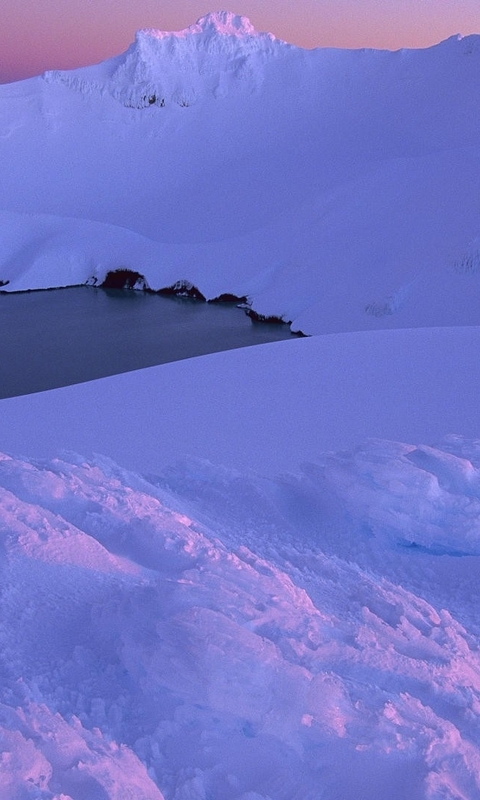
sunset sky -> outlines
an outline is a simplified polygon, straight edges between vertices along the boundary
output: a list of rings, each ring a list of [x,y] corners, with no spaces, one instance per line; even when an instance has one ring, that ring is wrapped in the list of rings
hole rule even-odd
[[[133,39],[136,30],[145,26],[165,30],[178,30],[188,26],[205,13],[223,8],[249,17],[257,30],[267,30],[292,43],[308,48],[323,46],[349,48],[368,47],[394,49],[402,47],[426,47],[457,33],[480,33],[480,0],[296,0],[237,0],[216,5],[200,0],[57,0],[1,0],[0,51],[0,82],[15,80],[34,75],[51,68],[69,68],[94,63],[124,51]]]

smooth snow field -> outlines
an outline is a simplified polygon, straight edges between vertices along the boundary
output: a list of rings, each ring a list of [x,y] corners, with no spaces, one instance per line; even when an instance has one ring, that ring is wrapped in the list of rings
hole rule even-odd
[[[197,300],[175,297],[168,298],[136,291],[78,287],[60,290],[0,295],[0,398],[40,391],[212,352],[284,339],[292,336],[287,325],[254,323],[233,304],[207,304]]]
[[[480,800],[480,239],[479,36],[454,37],[426,51],[304,51],[254,30],[247,19],[218,11],[180,32],[140,31],[128,52],[102,64],[0,87],[0,279],[3,291],[101,283],[112,269],[136,271],[151,289],[193,285],[210,300],[225,292],[244,297],[259,314],[281,317],[311,336],[215,353],[0,401],[0,800]],[[85,316],[91,360],[103,360],[101,335]],[[24,356],[7,345],[28,331],[6,333],[0,370]],[[68,313],[53,320],[72,360]],[[154,300],[151,295],[127,293],[124,309]],[[36,351],[36,371],[48,373],[47,356]],[[118,345],[131,335],[127,327],[118,333]]]

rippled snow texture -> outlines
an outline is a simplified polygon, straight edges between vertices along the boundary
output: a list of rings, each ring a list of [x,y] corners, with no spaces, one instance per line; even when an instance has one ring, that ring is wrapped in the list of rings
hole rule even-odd
[[[477,575],[480,444],[452,436],[436,448],[372,441],[351,453],[333,454],[295,474],[268,480],[191,460],[150,479],[126,472],[105,458],[89,462],[71,454],[47,463],[4,457],[0,462],[0,527],[2,546],[1,655],[2,800],[21,798],[181,800],[276,800],[373,797],[475,800],[480,790],[480,672]]]

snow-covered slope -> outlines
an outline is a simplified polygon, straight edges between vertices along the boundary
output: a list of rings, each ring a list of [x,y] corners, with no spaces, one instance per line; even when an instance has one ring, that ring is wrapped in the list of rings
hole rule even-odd
[[[304,331],[331,334],[224,353],[0,402],[1,450],[26,456],[0,455],[0,800],[393,800],[478,800],[480,793],[480,640],[478,579],[480,492],[480,447],[478,435],[480,241],[478,72],[480,37],[453,38],[425,51],[304,51],[253,30],[248,20],[220,11],[177,33],[141,31],[128,52],[104,64],[0,87],[0,280],[5,291],[97,281],[118,267],[143,274],[152,289],[188,280],[210,298],[225,292],[248,296],[259,313],[283,315]],[[57,457],[63,447],[87,454]]]
[[[248,20],[221,11],[178,33],[140,31],[128,52],[103,64],[69,72],[51,72],[35,79],[0,87],[0,177],[3,211],[0,217],[0,277],[5,291],[82,282],[119,267],[141,272],[153,289],[187,279],[210,298],[225,292],[248,296],[259,313],[282,315],[307,332],[476,323],[479,287],[479,104],[477,86],[480,52],[479,37],[454,37],[428,50],[391,52],[322,50],[305,51],[253,30]]]
[[[131,470],[157,472],[186,456],[195,456],[244,471],[252,470],[270,477],[284,471],[297,470],[303,462],[317,459],[324,451],[350,450],[366,439],[377,438],[431,444],[454,432],[474,439],[479,436],[478,394],[480,383],[480,327],[359,332],[310,337],[246,348],[180,361],[59,389],[0,401],[2,428],[0,440],[3,451],[37,457],[54,457],[62,448],[90,455],[102,452]]]
[[[267,481],[194,460],[147,481],[102,458],[90,462],[76,456],[39,463],[5,457],[0,462],[0,534],[2,542],[1,653],[1,716],[4,752],[0,774],[1,798],[126,798],[192,800],[307,800],[366,797],[475,799],[480,791],[480,671],[475,564],[466,554],[479,548],[473,504],[480,498],[478,443],[451,440],[438,450],[382,443],[305,468],[303,475]],[[433,519],[438,533],[411,537],[405,548],[405,519]],[[345,517],[325,513],[325,485],[334,478],[341,495]],[[364,484],[370,485],[368,503],[375,512],[375,525],[366,531],[365,508],[357,500]],[[396,498],[395,522],[384,504],[385,481]],[[408,489],[425,485],[429,492],[408,496]],[[378,534],[384,524],[390,535]]]
[[[339,333],[224,353],[1,402],[2,440],[12,452],[44,452],[81,445],[126,458],[140,474],[130,474],[105,458],[68,455],[53,459],[4,457],[0,462],[0,538],[3,543],[0,637],[4,757],[0,799],[32,797],[112,800],[127,797],[178,800],[316,800],[354,800],[361,796],[406,800],[477,800],[480,791],[478,578],[480,477],[477,405],[479,328]],[[375,440],[359,444],[362,434],[386,435],[409,430],[418,438],[400,442]],[[192,457],[175,464],[176,455],[188,451],[225,461],[223,467]],[[291,464],[287,474],[267,478],[260,473]],[[433,437],[442,430],[470,431],[470,436]]]
[[[44,76],[44,80],[62,83],[83,93],[109,93],[124,105],[139,109],[154,105],[162,107],[175,103],[183,107],[212,96],[217,98],[242,89],[251,92],[261,82],[264,63],[271,57],[281,55],[292,47],[268,33],[257,33],[247,18],[226,11],[208,14],[186,29],[178,32],[170,32],[148,29],[138,31],[134,42],[124,55],[96,66],[70,71],[49,71]]]

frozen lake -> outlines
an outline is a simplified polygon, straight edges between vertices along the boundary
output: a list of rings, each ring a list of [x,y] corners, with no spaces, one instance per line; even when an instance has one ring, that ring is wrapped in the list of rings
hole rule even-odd
[[[213,304],[192,300],[131,291],[96,289],[89,286],[13,294],[0,294],[0,398],[36,392],[205,354],[290,338],[292,334],[286,325],[253,323],[235,304]]]

